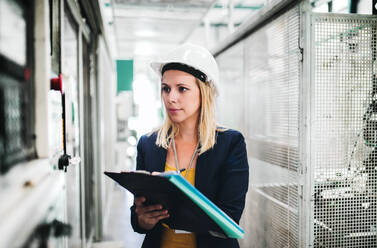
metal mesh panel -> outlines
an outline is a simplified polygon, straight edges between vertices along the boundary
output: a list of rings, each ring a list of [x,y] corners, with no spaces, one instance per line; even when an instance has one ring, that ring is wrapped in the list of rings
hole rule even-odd
[[[228,127],[244,132],[245,127],[244,122],[244,107],[243,86],[243,42],[241,42],[236,45],[217,57],[217,61],[219,66],[220,76],[220,83],[218,86],[219,96],[217,99],[217,111],[216,116],[219,123]]]
[[[248,218],[246,247],[299,247],[300,234],[299,221],[299,183],[300,174],[298,146],[299,142],[299,103],[300,59],[299,38],[300,16],[299,7],[294,7],[249,36],[245,41],[245,55],[247,103],[247,144],[251,170],[251,189],[248,197],[246,213]]]
[[[287,157],[290,151],[297,154],[298,140],[298,111],[299,59],[300,51],[298,47],[299,37],[299,20],[298,9],[294,9],[270,23],[247,39],[247,66],[247,81],[249,85],[247,88],[249,97],[248,110],[248,137],[258,142],[258,145],[252,151],[254,156],[283,167],[288,167]],[[289,169],[297,170],[297,163],[295,164],[289,164]]]
[[[376,239],[377,223],[377,200],[376,196],[377,168],[377,121],[377,104],[376,99],[377,82],[375,73],[376,59],[376,28],[377,20],[361,16],[323,15],[312,16],[313,38],[313,55],[314,82],[312,86],[312,130],[311,141],[314,203],[313,228],[314,232],[313,247],[343,247],[377,247]]]
[[[3,74],[0,74],[0,118],[1,122],[0,133],[0,174],[9,170],[12,165],[29,157],[33,152],[32,146],[30,145],[32,136],[30,134],[31,130],[27,130],[30,119],[30,114],[28,111],[28,107],[30,103],[30,100],[27,96],[29,89],[21,82]]]

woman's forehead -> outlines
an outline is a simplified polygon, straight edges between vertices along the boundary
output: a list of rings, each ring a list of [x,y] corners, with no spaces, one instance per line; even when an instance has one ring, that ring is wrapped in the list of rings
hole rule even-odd
[[[165,72],[162,77],[161,83],[168,84],[178,84],[182,83],[189,84],[196,84],[196,78],[190,74],[182,71],[176,70],[169,70]]]

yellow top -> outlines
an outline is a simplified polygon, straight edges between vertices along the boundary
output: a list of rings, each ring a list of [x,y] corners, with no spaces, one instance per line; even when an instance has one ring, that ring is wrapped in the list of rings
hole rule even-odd
[[[161,248],[196,248],[196,238],[194,233],[177,233],[173,230],[169,228],[166,224],[162,225],[166,228],[163,228],[161,243]],[[183,176],[194,186],[195,184],[195,168],[192,168],[192,169],[184,171],[180,174]],[[165,171],[176,171],[176,168],[169,166],[166,162],[165,167]]]

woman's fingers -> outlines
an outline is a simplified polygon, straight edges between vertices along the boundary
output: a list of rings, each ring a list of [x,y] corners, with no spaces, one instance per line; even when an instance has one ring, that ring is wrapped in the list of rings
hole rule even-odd
[[[153,211],[160,210],[162,209],[162,206],[160,205],[151,205],[149,206],[145,206],[147,207],[142,206],[136,207],[136,208],[135,212],[140,215],[144,214],[145,213]]]
[[[154,211],[143,214],[148,218],[155,218],[169,214],[168,213],[168,211],[167,210],[164,210],[160,211]]]
[[[150,230],[151,229],[161,220],[164,219],[169,218],[169,214],[167,210],[152,210],[154,211],[144,212],[142,214],[138,213],[138,220],[140,225],[146,229]]]
[[[138,209],[138,207],[141,208],[145,209],[145,211],[150,211],[160,209],[162,209],[162,205],[158,204],[153,205],[145,206],[143,204],[146,200],[146,198],[144,197],[135,197],[134,202],[135,205]]]
[[[170,217],[170,215],[168,214],[164,214],[162,215],[161,215],[155,218],[156,220],[157,223],[159,220],[165,219]]]
[[[170,216],[167,210],[163,210],[161,211],[155,211],[147,212],[143,214],[138,214],[139,219],[142,219],[144,223],[145,222],[149,224],[153,224],[157,223],[160,219],[164,219],[169,217]]]
[[[154,225],[159,221],[163,219],[165,219],[169,217],[169,214],[165,213],[152,213],[154,214],[149,214],[141,216],[139,216],[143,221],[143,222],[148,224],[150,225]],[[159,211],[157,212],[162,212],[160,211]]]
[[[169,216],[168,212],[169,211],[161,209],[164,207],[160,204],[151,205],[147,206],[144,206],[144,202],[146,201],[146,197],[140,196],[142,197],[135,197],[134,202],[136,207],[135,211],[138,216],[139,221],[146,224],[146,228],[147,226],[149,228],[154,226],[159,220],[168,218]]]
[[[162,209],[162,205],[156,204],[158,205],[152,205],[144,207],[143,208],[145,212],[155,211],[156,210],[160,210]]]

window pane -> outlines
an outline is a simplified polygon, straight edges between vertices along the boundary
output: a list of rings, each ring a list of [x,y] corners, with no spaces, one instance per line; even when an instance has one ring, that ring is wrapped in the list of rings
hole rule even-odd
[[[20,6],[13,2],[9,0],[0,0],[0,53],[7,57],[11,60],[23,66],[26,64],[26,23],[25,19],[23,15],[23,10]]]

